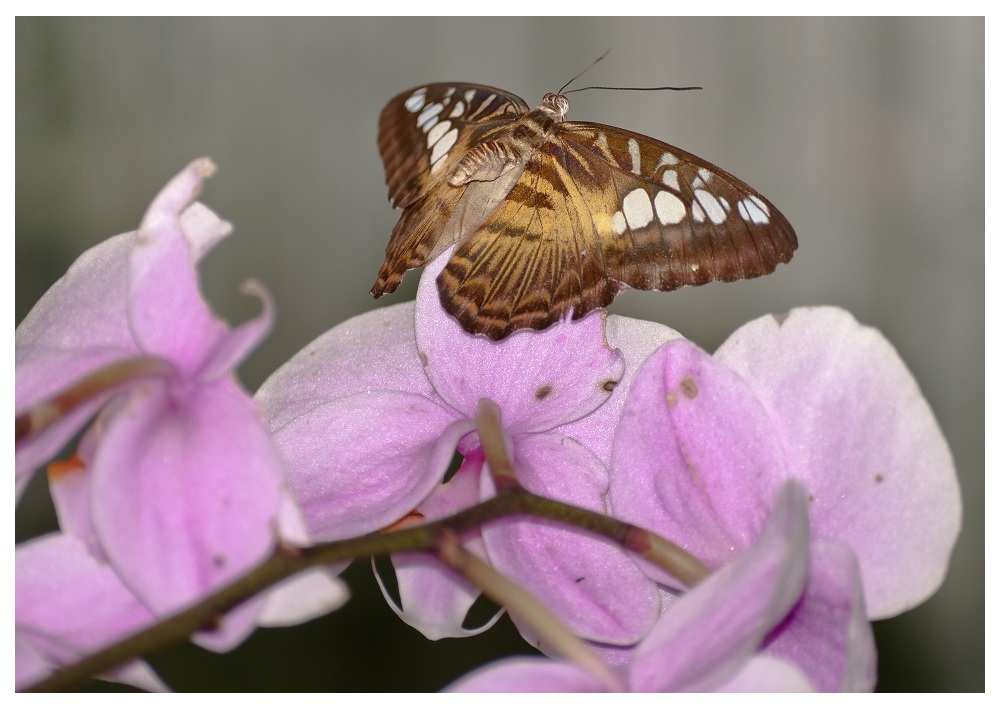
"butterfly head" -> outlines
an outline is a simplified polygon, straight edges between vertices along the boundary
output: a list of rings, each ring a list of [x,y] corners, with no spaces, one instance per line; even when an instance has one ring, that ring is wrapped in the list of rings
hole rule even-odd
[[[568,112],[570,105],[569,99],[564,94],[558,93],[546,93],[539,108],[541,110],[551,115],[555,122],[563,122]]]

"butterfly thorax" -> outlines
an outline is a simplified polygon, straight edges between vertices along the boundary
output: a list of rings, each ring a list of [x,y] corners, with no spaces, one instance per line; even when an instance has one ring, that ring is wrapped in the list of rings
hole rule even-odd
[[[449,184],[456,187],[462,186],[474,181],[493,181],[516,167],[522,167],[535,151],[550,139],[549,134],[555,125],[564,121],[569,107],[569,100],[562,94],[547,93],[537,108],[527,113],[500,136],[477,144],[460,159],[448,179]]]

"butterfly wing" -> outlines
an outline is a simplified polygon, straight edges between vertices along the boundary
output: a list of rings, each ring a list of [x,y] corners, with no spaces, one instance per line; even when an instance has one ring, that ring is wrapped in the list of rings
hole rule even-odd
[[[567,122],[557,126],[553,140],[564,142],[592,172],[599,163],[607,166],[610,178],[605,188],[614,194],[616,205],[610,213],[599,207],[594,213],[597,219],[611,218],[611,229],[603,229],[601,243],[607,275],[636,289],[671,290],[682,286],[754,278],[773,272],[778,263],[789,262],[797,245],[797,238],[787,219],[757,191],[724,170],[696,156],[665,143],[637,133],[594,123]]]
[[[496,341],[521,328],[543,329],[572,311],[574,318],[611,303],[621,288],[620,283],[608,277],[599,245],[602,235],[601,219],[593,217],[593,198],[609,196],[598,189],[609,169],[597,163],[598,174],[572,177],[573,157],[540,149],[529,159],[516,184],[477,231],[459,244],[437,280],[443,306],[468,332],[484,334]]]
[[[423,265],[462,235],[466,223],[482,223],[482,214],[476,221],[463,211],[463,205],[490,203],[489,193],[502,185],[477,183],[455,187],[448,184],[447,179],[454,166],[470,148],[505,130],[530,109],[521,98],[504,91],[479,85],[455,83],[438,83],[424,86],[399,94],[386,105],[380,116],[378,140],[391,202],[405,211],[393,231],[386,252],[386,257],[372,291],[376,297],[395,290],[406,270]]]
[[[794,231],[777,209],[746,184],[704,160],[646,136],[598,124],[569,122],[556,125],[550,139],[530,158],[514,187],[474,234],[460,243],[437,281],[443,305],[468,331],[499,339],[520,328],[542,329],[571,313],[575,319],[596,308],[607,306],[626,284],[639,289],[668,290],[715,280],[731,281],[771,273],[779,262],[788,262],[797,244]]]

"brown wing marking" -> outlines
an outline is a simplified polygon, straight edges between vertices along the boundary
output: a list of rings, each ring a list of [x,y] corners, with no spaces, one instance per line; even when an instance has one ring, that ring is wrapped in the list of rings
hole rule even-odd
[[[609,305],[621,286],[604,275],[597,233],[579,191],[568,179],[563,165],[547,152],[539,151],[530,158],[519,179],[505,199],[479,229],[459,245],[437,280],[443,306],[468,331],[499,339],[520,328],[542,329],[571,313],[577,319],[595,308]]]

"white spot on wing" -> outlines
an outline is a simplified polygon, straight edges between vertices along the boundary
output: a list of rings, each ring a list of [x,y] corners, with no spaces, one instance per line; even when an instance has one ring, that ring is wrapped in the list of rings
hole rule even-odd
[[[464,96],[467,103],[471,103],[475,95],[475,89],[470,89],[465,92]]]
[[[764,214],[769,216],[769,208],[766,202],[754,195],[750,195],[748,199],[758,206]]]
[[[434,144],[430,158],[432,165],[431,171],[434,172],[442,165],[449,151],[456,141],[458,136],[458,131],[456,127],[449,131]]]
[[[726,211],[713,194],[705,190],[698,189],[694,193],[695,197],[701,205],[709,219],[716,225],[723,223],[726,219]]]
[[[657,169],[662,166],[676,166],[679,162],[678,158],[670,152],[664,152],[659,161],[656,168]]]
[[[757,224],[768,224],[770,220],[769,217],[769,210],[766,203],[754,196],[750,196],[738,202],[737,207],[738,213],[744,221],[751,222]]]
[[[625,217],[621,211],[616,211],[612,219],[612,225],[617,235],[622,235],[626,231],[627,225]]]
[[[431,103],[419,115],[416,122],[417,127],[424,127],[427,122],[434,118],[435,124],[437,121],[436,116],[443,110],[443,106],[438,103]],[[424,128],[425,131],[430,129],[428,128]]]
[[[699,176],[706,184],[711,182],[714,175],[710,171],[703,167],[702,167],[697,170]]]
[[[631,229],[640,229],[652,222],[654,215],[653,206],[646,191],[641,188],[637,188],[628,194],[622,201],[622,208],[626,220]]]
[[[668,225],[676,224],[682,221],[686,215],[686,211],[683,202],[675,195],[666,191],[659,191],[654,200],[654,204],[657,217],[662,225]]]
[[[629,138],[628,143],[628,148],[632,164],[631,171],[638,176],[640,174],[641,162],[640,149],[637,141],[633,138]]]
[[[451,120],[445,120],[435,125],[427,134],[427,144],[429,148],[433,146],[451,127]]]
[[[678,192],[680,191],[678,173],[673,170],[665,170],[661,178],[662,183]]]
[[[491,104],[496,97],[496,94],[491,94],[487,97],[486,97],[478,109],[473,113],[469,116],[468,121],[473,119],[487,108],[489,104]]]
[[[425,101],[426,87],[416,90],[404,103],[404,105],[409,112],[418,112],[423,106]]]
[[[702,208],[698,202],[694,201],[691,205],[691,209],[692,217],[694,221],[700,223],[704,222],[705,218],[705,214]]]
[[[453,109],[448,117],[453,118],[457,117],[461,115],[465,108],[465,104],[461,101],[457,101]]]
[[[598,132],[596,141],[598,145],[605,154],[610,154],[610,151],[606,136],[604,132]]]

